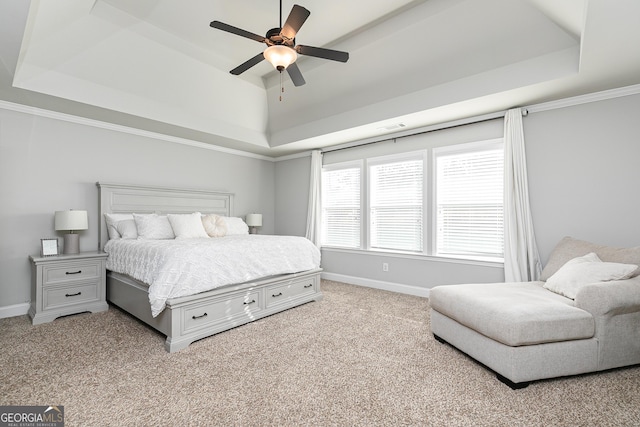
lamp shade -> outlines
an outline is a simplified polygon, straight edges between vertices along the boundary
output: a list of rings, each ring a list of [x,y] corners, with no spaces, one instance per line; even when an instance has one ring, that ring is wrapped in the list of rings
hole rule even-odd
[[[289,47],[282,45],[273,45],[264,50],[263,56],[278,70],[281,71],[285,69],[297,59],[297,54],[295,50]]]
[[[88,218],[87,211],[83,210],[68,210],[64,211],[55,211],[55,230],[67,230],[69,231],[84,230],[88,229]]]
[[[262,214],[247,214],[245,220],[246,224],[251,227],[261,227],[262,225]]]

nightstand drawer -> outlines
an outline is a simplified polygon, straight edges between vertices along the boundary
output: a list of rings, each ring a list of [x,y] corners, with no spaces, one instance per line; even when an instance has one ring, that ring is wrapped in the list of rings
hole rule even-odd
[[[98,290],[98,283],[88,283],[74,286],[52,287],[44,289],[43,296],[43,310],[62,307],[90,301],[100,300],[100,296]]]
[[[90,261],[74,262],[68,262],[63,265],[57,265],[45,266],[43,269],[43,286],[59,283],[67,283],[73,281],[77,281],[97,278],[101,277],[102,264],[100,260],[88,260]]]

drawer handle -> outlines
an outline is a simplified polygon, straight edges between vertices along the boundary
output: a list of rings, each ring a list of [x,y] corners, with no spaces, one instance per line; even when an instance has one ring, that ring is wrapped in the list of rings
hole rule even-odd
[[[203,315],[197,316],[192,316],[192,319],[196,320],[195,319],[203,318],[207,316],[207,315],[206,311]]]
[[[282,296],[282,292],[281,292],[277,294],[272,294],[272,297],[275,297],[273,298],[277,297]]]
[[[69,275],[73,275],[82,273],[82,271],[80,270],[73,272],[67,272],[64,274]]]
[[[309,288],[313,286],[313,284],[307,284],[309,285],[305,285],[304,288]]]
[[[74,294],[65,294],[65,297],[70,297],[77,296],[81,295],[81,292],[78,292]]]
[[[244,304],[244,305],[248,305],[252,304],[256,302],[254,298],[253,300],[249,301],[245,301]]]

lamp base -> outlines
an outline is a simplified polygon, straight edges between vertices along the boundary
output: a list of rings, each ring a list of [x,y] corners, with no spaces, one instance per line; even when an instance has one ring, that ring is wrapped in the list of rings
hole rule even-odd
[[[67,255],[78,254],[79,252],[79,235],[74,233],[64,234],[63,247],[63,254]]]

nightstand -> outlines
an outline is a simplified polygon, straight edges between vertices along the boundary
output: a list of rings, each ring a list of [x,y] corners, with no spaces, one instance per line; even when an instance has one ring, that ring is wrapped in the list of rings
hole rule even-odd
[[[31,305],[28,313],[34,325],[53,321],[57,317],[84,312],[96,312],[108,310],[108,305],[106,301],[106,262],[107,254],[103,252],[86,252],[73,255],[64,255],[47,257],[31,256],[32,270]]]

